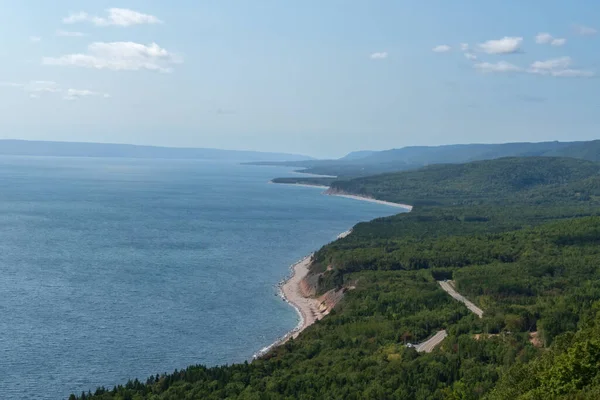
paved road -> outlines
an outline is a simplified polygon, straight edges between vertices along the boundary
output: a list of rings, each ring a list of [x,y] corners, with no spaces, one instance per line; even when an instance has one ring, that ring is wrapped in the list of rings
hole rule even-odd
[[[456,291],[451,284],[445,281],[438,281],[443,290],[449,294],[455,299],[465,304],[469,310],[479,316],[481,319],[483,315],[483,310],[482,310]]]
[[[428,353],[432,352],[434,348],[442,342],[448,335],[445,330],[439,331],[432,337],[426,341],[417,345],[415,345],[415,349],[419,352],[424,352]]]

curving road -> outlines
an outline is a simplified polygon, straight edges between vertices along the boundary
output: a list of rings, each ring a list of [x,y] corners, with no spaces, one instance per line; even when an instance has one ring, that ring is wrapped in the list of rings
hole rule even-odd
[[[415,349],[419,352],[424,352],[428,353],[432,352],[434,348],[442,342],[448,335],[446,330],[439,331],[432,337],[426,341],[419,344],[415,345]]]
[[[483,315],[483,310],[482,310],[456,291],[452,285],[447,281],[438,281],[442,289],[455,299],[465,304],[469,310],[479,316],[481,319]]]

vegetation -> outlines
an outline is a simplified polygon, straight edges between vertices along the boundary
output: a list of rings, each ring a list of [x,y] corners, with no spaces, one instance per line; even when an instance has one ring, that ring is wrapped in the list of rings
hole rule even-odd
[[[586,161],[550,158],[506,159],[453,166],[429,167],[423,170],[334,183],[334,187],[390,200],[420,204],[412,212],[357,225],[352,234],[317,251],[312,273],[318,274],[320,292],[336,287],[354,287],[331,314],[294,339],[252,363],[214,367],[194,366],[174,373],[152,376],[143,383],[135,381],[108,390],[102,389],[72,399],[480,399],[599,398],[600,390],[600,206],[596,201],[598,165]],[[435,281],[453,279],[458,290],[485,310],[481,320],[445,293]],[[450,334],[435,351],[429,354],[419,353],[405,344],[425,339],[443,328]]]
[[[321,177],[291,177],[289,178],[276,178],[272,180],[273,183],[286,184],[299,184],[321,186],[328,186],[338,179],[335,178]]]
[[[435,165],[416,170],[335,182],[331,186],[333,190],[360,194],[394,202],[408,202],[415,205],[441,205],[507,203],[543,203],[547,197],[552,204],[557,204],[557,192],[567,188],[566,194],[576,200],[589,201],[591,191],[595,195],[599,194],[600,174],[600,165],[593,162],[568,158],[553,158],[531,157],[529,158],[507,158],[454,165]],[[573,183],[580,186],[581,191],[572,190]],[[567,198],[568,203],[574,199]]]
[[[429,147],[417,146],[374,152],[363,152],[351,153],[347,156],[338,160],[315,160],[276,162],[261,162],[255,164],[264,165],[283,165],[301,168],[301,172],[337,176],[343,178],[369,176],[378,174],[417,169],[434,164],[458,164],[509,157],[568,157],[596,162],[600,161],[600,140],[583,142],[552,142],[530,143],[480,144],[450,145]]]

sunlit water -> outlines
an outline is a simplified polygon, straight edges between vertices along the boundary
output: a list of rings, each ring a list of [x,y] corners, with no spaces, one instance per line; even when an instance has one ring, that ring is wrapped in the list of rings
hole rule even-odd
[[[167,372],[197,363],[212,365],[244,361],[296,325],[298,318],[294,310],[278,297],[275,285],[289,273],[289,265],[333,239],[356,223],[401,211],[377,204],[321,195],[320,189],[268,184],[269,178],[290,174],[288,169],[193,161],[1,157],[0,162],[0,399],[64,399],[71,393],[126,382],[130,377],[144,380],[151,374]]]

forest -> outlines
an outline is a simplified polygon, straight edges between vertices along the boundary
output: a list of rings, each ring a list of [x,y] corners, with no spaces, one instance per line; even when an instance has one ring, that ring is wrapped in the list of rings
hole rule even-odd
[[[510,157],[566,157],[596,162],[600,162],[600,140],[580,142],[556,142],[485,144],[464,144],[433,146],[411,146],[381,151],[364,151],[354,152],[335,160],[312,160],[273,162],[266,161],[249,163],[256,165],[274,165],[296,167],[301,172],[323,175],[335,176],[341,179],[347,179],[401,171],[414,170],[430,165],[439,164],[462,164],[485,160],[491,160]]]
[[[196,366],[128,382],[121,385],[73,395],[69,399],[514,399],[600,399],[600,243],[599,164],[566,158],[537,157],[502,159],[458,165],[433,166],[418,170],[331,183],[337,190],[416,205],[412,212],[358,224],[351,235],[323,247],[316,253],[312,273],[318,276],[320,293],[333,288],[352,287],[332,313],[293,339],[253,362],[214,367]],[[439,280],[453,280],[457,290],[484,310],[483,318],[478,318],[440,288]],[[418,353],[406,344],[424,340],[443,328],[450,334],[432,353]]]

